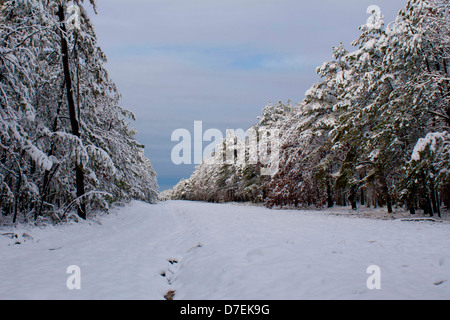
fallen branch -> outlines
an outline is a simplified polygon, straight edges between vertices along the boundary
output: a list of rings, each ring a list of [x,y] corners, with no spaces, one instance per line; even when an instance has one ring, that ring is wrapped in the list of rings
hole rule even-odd
[[[82,199],[95,194],[100,194],[104,196],[108,196],[112,197],[112,194],[108,193],[109,192],[95,191],[91,191],[89,192],[88,192],[79,197],[78,197],[69,204],[64,211],[62,216],[61,219],[65,218],[66,215],[70,209],[75,203],[79,203]]]

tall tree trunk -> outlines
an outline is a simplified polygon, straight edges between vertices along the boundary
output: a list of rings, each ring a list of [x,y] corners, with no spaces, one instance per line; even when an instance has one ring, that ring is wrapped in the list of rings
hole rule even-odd
[[[66,29],[65,22],[65,12],[64,7],[61,3],[59,6],[58,15],[61,25],[61,47],[63,59],[63,65],[69,111],[70,120],[73,134],[80,139],[80,133],[74,98],[69,62],[69,54],[67,41],[65,37]],[[84,199],[80,198],[85,194],[84,177],[84,173],[81,164],[76,160],[75,168],[76,176],[76,183],[77,197],[81,199],[78,208],[78,214],[82,219],[86,219],[86,208]]]
[[[430,183],[430,197],[433,213],[438,213],[438,206],[437,202],[435,189],[433,183]]]
[[[327,206],[328,208],[332,208],[334,204],[332,192],[332,186],[330,181],[328,179],[327,184]]]
[[[437,211],[439,218],[442,218],[441,211],[441,207],[440,209],[441,205],[440,201],[439,192],[437,191],[435,191],[435,194],[437,206]]]
[[[360,190],[360,204],[361,206],[365,205],[365,196],[364,187],[361,187]],[[364,178],[365,174],[364,175],[360,173],[359,178],[361,182]]]
[[[409,211],[411,215],[415,215],[416,214],[415,207],[416,192],[412,190],[409,190],[408,192],[409,194],[406,199],[406,206]]]
[[[386,199],[386,203],[388,211],[388,213],[393,213],[392,202],[390,194],[388,190],[388,188],[386,188],[385,195]]]
[[[382,191],[384,195],[388,211],[388,213],[393,213],[392,202],[392,200],[389,192],[389,188],[387,184],[386,179],[383,175],[381,178]]]
[[[425,214],[429,214],[430,217],[433,217],[434,216],[431,200],[429,196],[427,195],[425,204],[426,206],[426,210]]]
[[[356,193],[356,186],[352,186],[350,190],[349,200],[351,204],[352,208],[352,210],[357,210]]]
[[[20,191],[22,182],[22,172],[20,168],[20,166],[18,163],[19,168],[18,169],[18,176],[16,188],[14,203],[14,209],[13,222],[15,225],[16,221],[18,212],[18,207],[20,195]]]
[[[439,218],[441,218],[440,203],[439,193],[435,188],[433,183],[431,181],[430,183],[430,196],[431,204],[433,212],[439,216]]]

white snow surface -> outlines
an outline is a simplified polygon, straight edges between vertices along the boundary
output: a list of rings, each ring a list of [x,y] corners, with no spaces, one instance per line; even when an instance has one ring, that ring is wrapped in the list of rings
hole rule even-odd
[[[378,299],[450,299],[450,222],[414,222],[361,218],[350,215],[334,215],[329,212],[289,210],[270,210],[262,207],[231,204],[214,204],[179,201],[170,201],[152,205],[136,202],[115,209],[107,215],[98,215],[88,221],[43,228],[23,226],[0,229],[0,299],[162,299],[169,290],[175,290],[175,299],[204,300],[223,300]],[[68,290],[66,283],[69,276],[66,269],[71,265],[78,265],[81,271],[81,289]],[[366,269],[371,265],[378,265],[381,270],[381,289],[369,290],[366,283],[370,276]],[[6,233],[16,233],[18,238],[9,238]]]
[[[431,132],[427,134],[425,138],[420,138],[417,142],[414,148],[411,156],[411,160],[419,161],[421,158],[420,153],[424,151],[427,146],[430,146],[430,151],[435,152],[436,152],[436,149],[437,141],[441,139],[445,140],[448,135],[450,139],[450,134],[445,131],[443,132]]]

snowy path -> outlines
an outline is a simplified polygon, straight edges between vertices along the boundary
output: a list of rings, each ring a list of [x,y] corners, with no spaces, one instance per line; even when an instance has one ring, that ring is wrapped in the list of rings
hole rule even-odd
[[[4,236],[0,236],[0,299],[161,299],[170,290],[175,290],[175,299],[450,299],[450,223],[387,221],[335,216],[315,212],[279,211],[257,207],[173,201],[152,205],[136,202],[101,218],[101,224],[91,221],[62,227],[41,229],[35,228],[13,230],[21,234],[25,232],[34,238],[14,246],[14,241]],[[79,265],[81,272],[81,290],[67,290],[66,281],[69,276],[66,272],[68,265]],[[381,269],[381,290],[369,290],[365,284],[369,275],[366,271],[369,265],[378,265]],[[3,228],[0,234],[9,231]]]

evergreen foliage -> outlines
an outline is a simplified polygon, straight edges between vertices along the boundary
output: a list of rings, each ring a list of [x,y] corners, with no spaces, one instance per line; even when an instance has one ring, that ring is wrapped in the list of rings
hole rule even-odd
[[[190,179],[184,180],[173,189],[172,198],[179,198],[181,194],[187,199],[214,201],[246,201],[263,202],[268,206],[316,206],[351,205],[354,210],[360,205],[385,206],[390,214],[394,205],[404,205],[414,214],[418,208],[428,214],[440,214],[440,207],[444,204],[450,208],[450,155],[449,55],[450,51],[449,2],[441,0],[411,0],[399,13],[395,21],[387,25],[365,25],[360,27],[361,35],[351,44],[356,48],[349,52],[341,45],[333,49],[333,59],[316,69],[322,80],[307,90],[305,100],[295,105],[290,104],[265,107],[259,125],[280,129],[281,147],[278,172],[270,177],[261,176],[258,167],[216,166],[200,165]],[[207,190],[207,197],[200,196],[200,190]],[[221,190],[232,190],[224,197]]]
[[[27,220],[50,216],[59,219],[73,209],[78,209],[79,215],[84,218],[87,210],[106,209],[114,202],[134,199],[155,202],[157,198],[156,176],[149,161],[144,155],[144,147],[134,139],[136,133],[130,126],[130,121],[134,120],[134,115],[120,105],[120,95],[104,66],[107,57],[98,46],[94,29],[84,8],[83,1],[73,1],[79,8],[80,28],[70,28],[67,11],[68,3],[64,0],[11,0],[2,2],[0,18],[0,137],[0,208],[3,215],[14,215],[14,222],[19,216]],[[90,0],[90,5],[95,6],[95,1]]]

